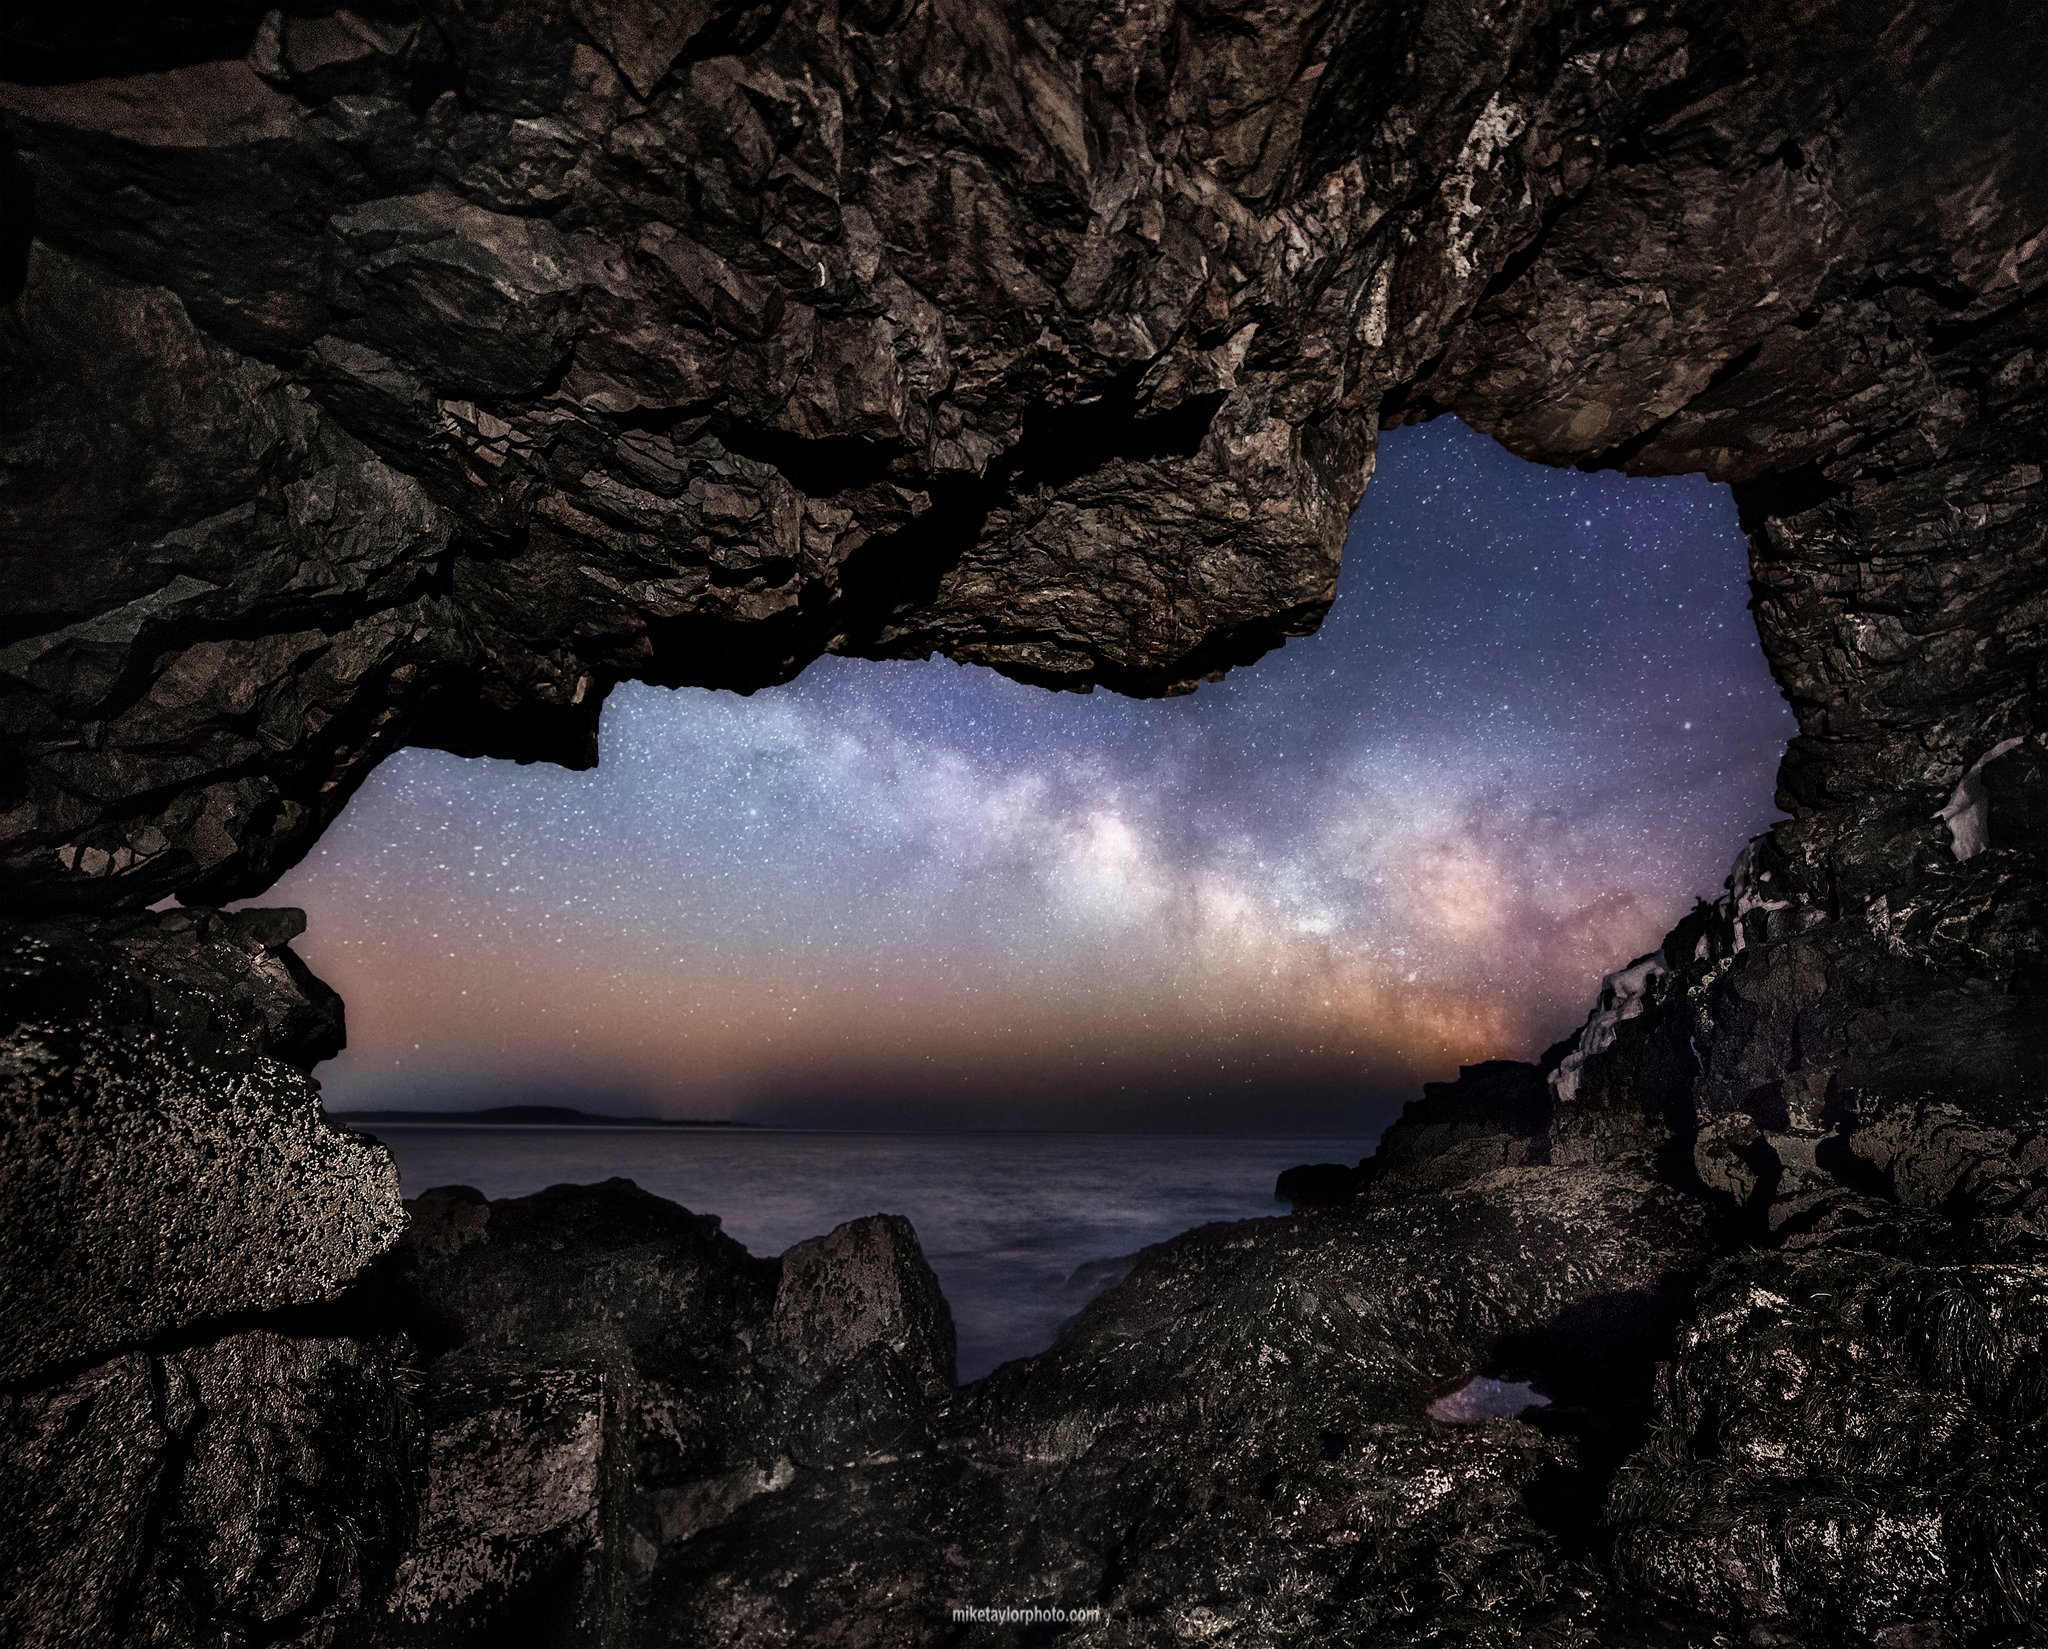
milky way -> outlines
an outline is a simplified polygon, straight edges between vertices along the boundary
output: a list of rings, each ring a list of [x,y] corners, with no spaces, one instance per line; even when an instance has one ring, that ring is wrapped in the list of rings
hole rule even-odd
[[[1531,1055],[1577,1021],[1602,973],[1648,947],[1770,819],[1771,771],[1792,723],[1768,678],[1747,612],[1744,548],[1727,492],[1695,478],[1648,481],[1538,469],[1447,420],[1385,436],[1376,479],[1354,522],[1337,603],[1322,631],[1187,697],[1155,702],[1049,693],[948,663],[818,662],[793,685],[753,696],[621,687],[605,708],[599,770],[584,775],[407,750],[378,769],[312,857],[264,901],[303,904],[313,920],[301,951],[349,1000],[351,1049],[320,1073],[335,1107],[563,1100],[615,1109],[852,1125],[1187,1127],[1263,1132],[1377,1128],[1421,1080],[1482,1056]]]

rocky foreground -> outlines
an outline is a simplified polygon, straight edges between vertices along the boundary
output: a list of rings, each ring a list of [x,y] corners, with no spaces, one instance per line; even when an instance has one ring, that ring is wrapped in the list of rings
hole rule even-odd
[[[101,7],[9,7],[0,79],[0,736],[0,1641],[34,1645],[913,1643],[1045,1636],[952,1622],[954,1605],[1101,1607],[1067,1639],[1102,1644],[1760,1644],[2021,1649],[2048,1640],[2048,1254],[2048,318],[2047,19],[2025,0],[1261,0],[1257,4],[432,0],[200,7],[169,0],[110,25]],[[492,1206],[450,1191],[406,1207],[382,1149],[323,1121],[309,1071],[341,1045],[341,1006],[293,957],[291,912],[227,911],[305,853],[378,759],[403,745],[587,765],[605,692],[621,679],[756,690],[821,655],[954,656],[1049,686],[1178,692],[1318,622],[1381,427],[1445,412],[1537,459],[1729,481],[1750,537],[1758,633],[1800,726],[1779,773],[1782,823],[1660,947],[1611,975],[1581,1032],[1533,1065],[1493,1062],[1427,1093],[1372,1160],[1300,1215],[1193,1233],[1150,1254],[1048,1353],[956,1391],[945,1311],[907,1228],[878,1218],[760,1261],[701,1219],[615,1184]],[[1476,1374],[1538,1385],[1550,1408],[1473,1425],[1429,1413]]]
[[[1089,1644],[2030,1644],[2048,1612],[2048,1134],[2007,1096],[2037,1020],[1997,1040],[2004,996],[1959,990],[1923,959],[1893,1002],[1872,983],[1883,965],[1803,904],[1764,843],[1727,894],[1610,982],[1583,1031],[1535,1065],[1494,1061],[1427,1090],[1340,1194],[1300,1214],[1200,1229],[1149,1251],[1046,1352],[956,1389],[950,1314],[907,1222],[880,1214],[761,1260],[700,1217],[619,1180],[494,1203],[455,1188],[416,1199],[398,1248],[325,1305],[266,1312],[259,1267],[238,1263],[229,1324],[45,1371],[4,1410],[12,1497],[0,1525],[17,1577],[3,1613],[20,1642],[708,1645],[1036,1642],[1051,1630],[955,1624],[955,1607],[1099,1608],[1061,1640]],[[75,1185],[9,1188],[14,1197],[141,1196],[123,1168],[165,1126],[205,1145],[201,1200],[247,1195],[254,1163],[357,1161],[375,1179],[374,1148],[305,1119],[302,1144],[159,1114],[166,1030],[210,1043],[216,1068],[257,1087],[287,1068],[256,1049],[319,1041],[321,993],[274,961],[284,924],[266,914],[201,920],[211,973],[105,972],[190,940],[192,917],[87,922],[94,949],[15,953],[13,1069],[106,1068],[93,1157]],[[1993,842],[1952,871],[1930,860],[1929,916],[1960,900],[1995,953],[2000,886],[2039,847],[2042,819],[2013,805],[1986,820]],[[1953,1034],[1943,1095],[1859,1110],[1810,1091],[1816,1053],[1869,1088],[1887,1081],[1926,1014]],[[46,1302],[51,1343],[111,1328],[124,1252],[100,1236],[107,1292]],[[1547,1407],[1461,1422],[1430,1406],[1478,1375],[1534,1384]],[[52,985],[111,1006],[78,1051],[36,1022]],[[1743,1015],[1754,1054],[1734,1071],[1686,1055],[1703,1031]],[[260,1016],[196,1024],[239,967],[268,991]],[[347,1211],[325,1206],[308,1226],[337,1242]],[[211,1274],[218,1236],[199,1231],[189,1264]],[[83,1129],[67,1108],[46,1104],[42,1127]]]

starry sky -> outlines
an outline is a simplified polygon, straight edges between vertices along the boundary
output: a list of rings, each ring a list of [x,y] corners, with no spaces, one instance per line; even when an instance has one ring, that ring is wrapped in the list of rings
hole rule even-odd
[[[1385,434],[1376,478],[1353,523],[1337,601],[1323,629],[1190,696],[1160,701],[1052,693],[951,664],[821,660],[792,685],[751,696],[622,686],[605,707],[599,769],[583,775],[409,749],[377,769],[312,856],[261,901],[309,911],[301,954],[348,999],[350,1048],[319,1072],[332,1108],[523,1103],[840,1127],[1052,1127],[1280,1134],[1374,1133],[1428,1080],[1485,1056],[1532,1056],[1580,1020],[1603,973],[1648,948],[1772,818],[1772,776],[1792,719],[1769,680],[1748,614],[1745,551],[1728,492],[1695,477],[1645,480],[1540,468],[1447,419]]]

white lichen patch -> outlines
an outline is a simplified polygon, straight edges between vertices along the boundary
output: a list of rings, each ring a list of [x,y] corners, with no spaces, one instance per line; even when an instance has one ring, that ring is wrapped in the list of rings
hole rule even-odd
[[[1494,175],[1499,157],[1520,133],[1528,120],[1525,112],[1517,105],[1503,102],[1497,93],[1488,102],[1471,129],[1449,176],[1445,179],[1440,192],[1451,214],[1447,237],[1447,253],[1452,270],[1460,281],[1471,278],[1475,270],[1471,254],[1484,208],[1477,198],[1480,179]]]
[[[1549,1079],[1552,1094],[1558,1103],[1569,1103],[1576,1098],[1580,1074],[1587,1059],[1613,1045],[1619,1025],[1645,1011],[1650,982],[1668,971],[1661,949],[1640,957],[1604,978],[1599,999],[1575,1045]]]
[[[1946,804],[1935,816],[1943,821],[1949,830],[1954,857],[1960,862],[1968,860],[1989,846],[1989,803],[1981,775],[1986,766],[2019,746],[2023,741],[2015,736],[1995,744],[1974,762],[1963,776]]]

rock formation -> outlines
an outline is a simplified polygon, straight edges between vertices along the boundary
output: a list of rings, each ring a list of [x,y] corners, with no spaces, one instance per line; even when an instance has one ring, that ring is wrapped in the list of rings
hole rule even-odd
[[[954,1602],[1099,1601],[1083,1642],[2024,1644],[2043,1632],[2048,1041],[2042,938],[2048,845],[2048,325],[2043,18],[2022,0],[1282,1],[1245,5],[577,0],[310,0],[284,7],[16,8],[6,21],[0,855],[6,888],[3,1204],[6,1637],[26,1643],[947,1641]],[[1618,970],[1570,1044],[1432,1090],[1337,1206],[1192,1235],[1149,1255],[1047,1355],[954,1393],[947,1320],[907,1229],[871,1222],[757,1262],[697,1218],[617,1187],[490,1206],[448,1193],[404,1216],[383,1154],[322,1122],[307,1070],[339,1044],[338,1004],[290,956],[290,917],[210,908],[265,888],[402,743],[582,765],[617,680],[762,688],[822,654],[956,657],[1050,686],[1176,692],[1318,622],[1380,426],[1447,411],[1536,459],[1730,480],[1751,538],[1758,629],[1800,727],[1780,774],[1790,813],[1654,954]],[[1426,1406],[1474,1374],[1541,1381],[1554,1409],[1458,1429]]]

